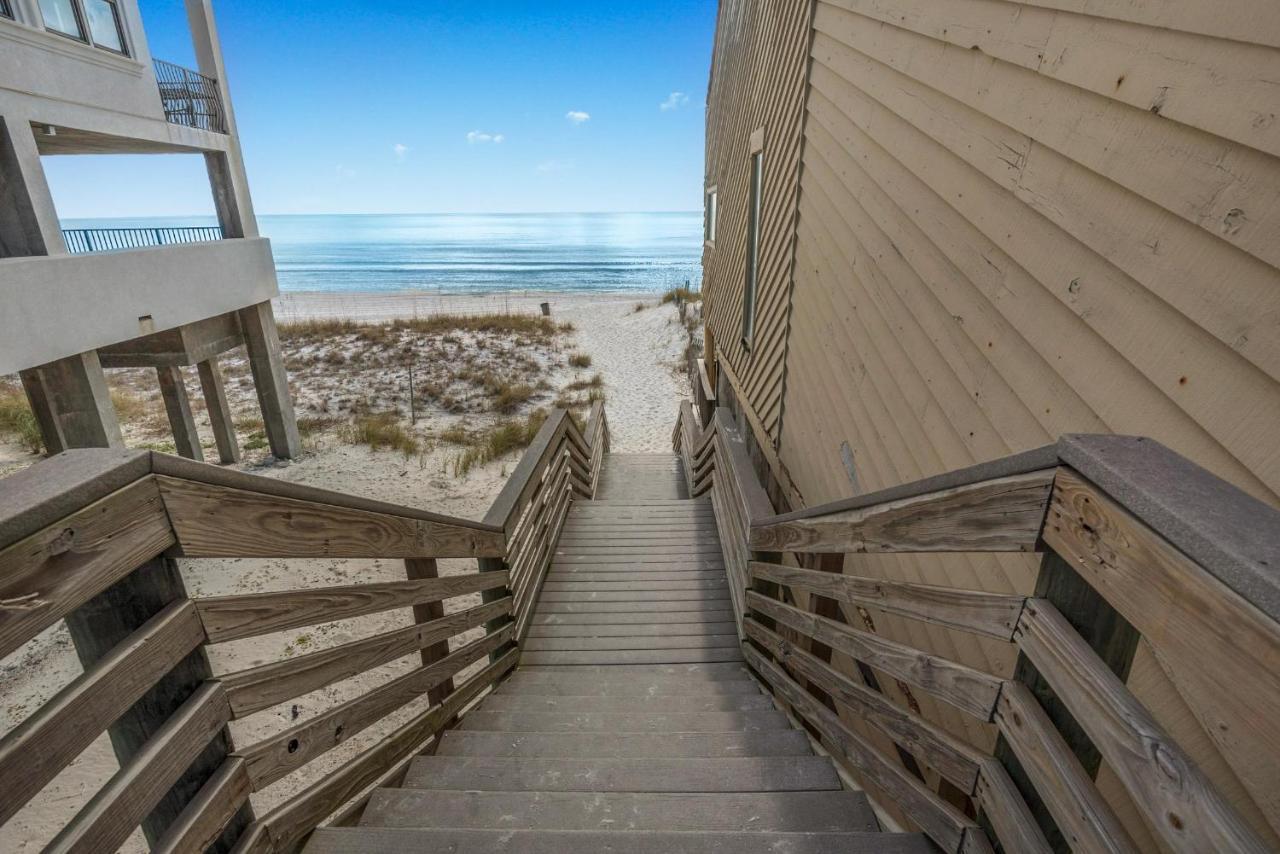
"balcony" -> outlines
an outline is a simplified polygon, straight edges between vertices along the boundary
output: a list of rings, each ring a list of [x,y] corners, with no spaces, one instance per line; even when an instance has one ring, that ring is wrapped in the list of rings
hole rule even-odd
[[[227,133],[226,117],[216,80],[184,67],[158,59],[152,61],[167,122],[194,128],[223,134]]]
[[[69,253],[78,254],[214,241],[224,239],[221,226],[200,226],[196,227],[156,227],[134,228],[66,229],[62,231]]]

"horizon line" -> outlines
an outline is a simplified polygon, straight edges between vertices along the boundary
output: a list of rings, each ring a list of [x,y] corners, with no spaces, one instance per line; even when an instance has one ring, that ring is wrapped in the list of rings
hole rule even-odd
[[[287,212],[255,213],[256,218],[291,216],[495,216],[562,216],[607,215],[672,214],[703,214],[702,209],[682,210],[594,210],[572,211],[438,211],[400,212]],[[215,212],[195,213],[146,214],[142,215],[125,214],[59,217],[60,220],[123,219],[217,218]]]

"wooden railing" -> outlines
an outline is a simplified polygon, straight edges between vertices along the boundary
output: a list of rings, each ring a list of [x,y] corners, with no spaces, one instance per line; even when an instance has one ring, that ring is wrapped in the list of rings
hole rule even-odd
[[[946,852],[990,851],[993,842],[1012,852],[1139,850],[1115,810],[1037,695],[1052,695],[1085,734],[1161,845],[1176,852],[1266,851],[1280,822],[1280,515],[1151,440],[1109,436],[1068,436],[1053,446],[868,495],[780,515],[774,514],[751,468],[742,439],[723,408],[703,429],[685,403],[674,436],[695,493],[712,493],[749,664],[836,757],[886,798]],[[1055,553],[1101,597],[1099,612],[1068,620],[1050,598],[927,585],[845,574],[843,562],[815,561],[814,555],[999,551]],[[1263,826],[1248,823],[1089,643],[1104,610],[1120,615],[1151,649],[1262,816]],[[855,616],[867,609],[1012,645],[1030,666],[1005,679],[896,641],[844,620],[845,606]],[[877,688],[883,678],[910,687],[980,722],[994,723],[1008,753],[979,750],[920,711],[895,702]],[[850,673],[833,665],[832,650],[857,664]],[[937,778],[954,788],[941,794]]]
[[[5,824],[106,730],[110,735],[121,767],[52,841],[48,851],[115,851],[141,825],[154,851],[293,852],[326,817],[338,824],[356,821],[371,788],[397,782],[410,763],[516,664],[520,638],[571,499],[591,496],[608,440],[603,408],[597,403],[585,438],[566,413],[554,410],[486,519],[476,522],[254,476],[150,452],[69,451],[0,482],[0,659],[64,619],[85,670],[0,740],[0,824]],[[405,580],[204,598],[188,597],[174,558],[369,558],[403,560]],[[412,610],[411,623],[352,641],[230,672],[213,674],[207,647],[396,609]],[[364,730],[381,723],[385,736],[257,818],[249,805],[249,795],[284,779]],[[421,663],[313,716],[296,721],[287,704],[302,696],[417,653]],[[286,726],[245,746],[231,743],[229,722],[283,706]],[[437,558],[475,558],[478,571],[439,576]],[[481,594],[482,604],[445,611],[446,599]]]

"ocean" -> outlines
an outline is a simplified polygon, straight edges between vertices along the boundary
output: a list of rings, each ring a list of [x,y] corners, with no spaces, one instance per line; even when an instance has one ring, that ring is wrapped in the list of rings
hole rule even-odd
[[[281,290],[341,292],[420,290],[468,294],[502,291],[660,291],[689,282],[696,289],[701,281],[702,217],[700,212],[669,213],[341,215],[259,215],[260,231],[271,239]],[[111,228],[212,225],[217,222],[209,217],[65,220],[65,228]]]

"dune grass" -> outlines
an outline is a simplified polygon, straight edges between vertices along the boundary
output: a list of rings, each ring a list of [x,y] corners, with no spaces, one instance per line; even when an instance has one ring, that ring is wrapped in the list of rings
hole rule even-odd
[[[42,452],[44,448],[39,426],[29,406],[24,392],[20,388],[0,384],[0,433],[15,438],[19,443],[33,454]]]
[[[494,461],[512,452],[526,448],[532,442],[548,416],[547,412],[541,408],[534,411],[524,418],[510,418],[500,421],[484,431],[470,437],[471,445],[454,459],[453,470],[455,477],[465,477],[474,467]]]
[[[592,365],[592,357],[588,354],[580,352],[576,352],[569,355],[568,360],[568,365],[573,368],[585,369]]]
[[[702,299],[701,293],[685,287],[677,287],[667,291],[661,296],[660,304],[667,304],[679,300],[685,302],[696,302]]]
[[[372,451],[387,450],[400,451],[407,459],[420,451],[420,441],[401,424],[399,414],[393,411],[358,414],[339,432],[343,439],[352,444],[367,445]]]

